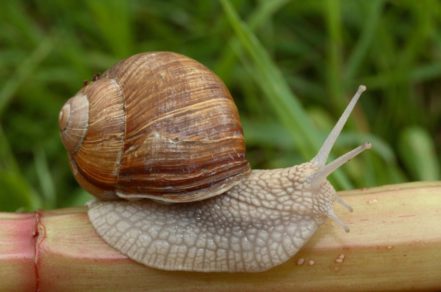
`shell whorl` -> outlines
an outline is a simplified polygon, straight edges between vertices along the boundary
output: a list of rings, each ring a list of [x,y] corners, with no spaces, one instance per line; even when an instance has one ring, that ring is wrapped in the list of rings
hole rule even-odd
[[[69,153],[76,153],[81,145],[84,138],[87,132],[89,115],[89,104],[88,100],[86,96],[82,94],[78,94],[66,102],[62,108],[59,114],[59,123],[61,138],[63,143],[65,147]]]
[[[72,105],[68,102],[63,108],[60,114],[60,127],[64,143],[69,152],[71,165],[78,182],[90,192],[100,198],[111,198],[116,196],[126,199],[153,198],[159,200],[173,202],[186,202],[200,200],[223,193],[249,174],[250,168],[245,156],[245,143],[237,109],[227,88],[217,76],[201,64],[185,56],[168,52],[156,52],[135,55],[120,62],[99,76],[97,80],[88,84],[71,100],[84,99],[88,102],[88,116],[83,138],[71,142],[72,138],[64,138],[69,131],[64,130],[70,124],[67,120],[72,113]],[[83,125],[86,119],[81,116],[80,121]]]

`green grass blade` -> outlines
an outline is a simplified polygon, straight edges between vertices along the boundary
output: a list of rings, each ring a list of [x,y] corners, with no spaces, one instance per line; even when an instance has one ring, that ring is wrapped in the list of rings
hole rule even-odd
[[[251,31],[253,31],[268,21],[270,17],[288,2],[288,0],[276,0],[274,1],[263,1],[259,2],[259,6],[255,9],[249,18],[247,23]],[[215,69],[218,75],[227,83],[229,83],[228,79],[232,77],[226,72],[231,72],[231,68],[235,65],[237,51],[240,47],[240,43],[237,37],[232,37],[229,41],[224,50],[223,49],[223,54]]]
[[[11,211],[22,210],[33,210],[41,207],[41,202],[39,197],[29,184],[26,179],[21,173],[9,145],[6,137],[3,132],[2,128],[0,126],[0,205],[3,210]]]
[[[346,102],[343,97],[342,78],[342,62],[343,64],[342,55],[342,28],[341,5],[340,0],[327,0],[323,6],[328,32],[328,41],[326,47],[327,50],[326,55],[326,76],[327,86],[331,103],[335,110],[339,111],[345,108],[345,104]]]
[[[414,175],[414,179],[419,180],[440,180],[440,170],[439,161],[435,153],[435,146],[429,134],[426,129],[415,126],[406,129],[401,133],[399,146],[400,144],[400,155],[405,164],[406,168]]]
[[[360,68],[362,64],[362,62],[366,56],[371,45],[372,45],[375,38],[375,33],[380,21],[382,9],[384,4],[384,0],[373,0],[366,3],[369,5],[366,20],[363,21],[363,29],[360,37],[358,41],[348,59],[345,69],[345,80],[348,82],[352,82]]]
[[[114,0],[102,1],[92,0],[86,2],[90,10],[92,16],[95,20],[94,22],[98,27],[101,32],[101,35],[107,43],[115,55],[121,57],[126,57],[132,51],[133,43],[132,20],[131,5],[131,1],[124,1]]]
[[[221,0],[221,2],[227,17],[238,38],[255,66],[256,74],[259,77],[256,83],[266,95],[268,104],[283,124],[289,131],[293,139],[301,139],[303,143],[298,144],[300,153],[307,159],[312,159],[320,147],[322,142],[310,119],[298,101],[296,97],[291,91],[281,72],[275,65],[265,50],[251,31],[239,18],[236,12],[228,0]],[[338,184],[345,188],[350,187],[350,184],[343,173],[339,172],[334,176]]]
[[[33,51],[31,55],[20,64],[19,63],[18,67],[16,71],[0,91],[0,118],[3,112],[18,89],[26,80],[37,68],[40,63],[48,56],[52,49],[52,40],[49,38],[47,38],[42,40],[39,46]]]
[[[34,155],[36,172],[40,185],[42,191],[41,191],[44,201],[44,208],[51,209],[56,207],[56,198],[54,182],[50,171],[47,163],[47,159],[44,150],[40,149],[35,151]]]

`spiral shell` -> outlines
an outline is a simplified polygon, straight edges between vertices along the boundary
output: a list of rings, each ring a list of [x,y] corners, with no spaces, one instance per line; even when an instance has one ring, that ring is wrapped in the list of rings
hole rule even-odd
[[[169,52],[154,52],[135,55],[118,63],[81,89],[76,95],[67,101],[60,112],[59,123],[62,140],[66,148],[74,175],[81,186],[100,199],[111,199],[120,198],[129,199],[151,198],[162,201],[175,202],[185,202],[196,201],[215,196],[228,190],[251,171],[245,156],[245,143],[237,109],[227,88],[215,74],[201,64],[185,56]]]

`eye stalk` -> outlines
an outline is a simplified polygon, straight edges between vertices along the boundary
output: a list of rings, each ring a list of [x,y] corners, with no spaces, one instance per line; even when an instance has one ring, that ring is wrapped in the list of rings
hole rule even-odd
[[[322,166],[325,165],[330,152],[348,119],[360,97],[363,92],[367,89],[365,85],[360,85],[359,87],[336,124],[326,139],[318,153],[313,159],[312,162],[316,163]]]
[[[319,167],[318,171],[311,175],[309,178],[312,188],[319,188],[322,183],[325,182],[328,176],[357,155],[372,147],[371,143],[365,143],[346,153],[326,165],[327,159],[331,150],[335,143],[337,138],[340,134],[348,118],[353,110],[361,95],[366,89],[366,85],[360,85],[358,89],[336,124],[326,139],[318,153],[311,161],[311,163],[315,164]],[[328,217],[343,228],[347,232],[349,232],[349,227],[337,217],[332,208],[330,208],[327,212]],[[335,195],[336,202],[340,204],[351,212],[353,211],[352,207],[341,198]]]
[[[316,185],[324,181],[327,177],[341,166],[343,165],[353,158],[366,150],[370,149],[372,147],[371,143],[365,143],[346,153],[329,163],[320,167],[319,171],[313,175],[312,180],[312,186]]]

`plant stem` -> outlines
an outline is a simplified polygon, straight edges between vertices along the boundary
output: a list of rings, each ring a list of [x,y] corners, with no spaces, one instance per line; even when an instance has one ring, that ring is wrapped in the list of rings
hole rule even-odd
[[[341,291],[422,289],[441,290],[441,182],[422,182],[387,186],[369,189],[343,192],[339,194],[355,209],[353,213],[346,212],[343,208],[336,206],[336,214],[349,225],[351,232],[346,233],[329,221],[324,224],[301,251],[284,264],[262,273],[199,273],[162,271],[145,267],[130,260],[103,242],[96,234],[88,220],[85,208],[74,208],[32,213],[0,213],[0,291],[91,291],[100,290],[135,291],[139,290],[220,291],[264,291],[337,290]]]

